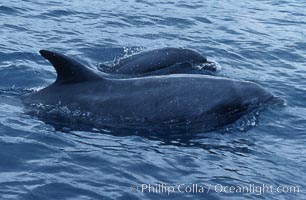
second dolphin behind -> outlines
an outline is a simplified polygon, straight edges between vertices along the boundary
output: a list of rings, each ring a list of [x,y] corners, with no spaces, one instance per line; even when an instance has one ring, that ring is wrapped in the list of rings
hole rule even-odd
[[[178,74],[196,74],[200,73],[209,74],[216,71],[218,67],[214,62],[209,61],[203,56],[199,53],[191,49],[179,48],[168,47],[164,48],[141,52],[124,58],[119,59],[113,66],[101,65],[99,66],[99,70],[106,73],[112,74],[123,75],[127,75],[124,77],[131,77],[150,76],[155,75]]]

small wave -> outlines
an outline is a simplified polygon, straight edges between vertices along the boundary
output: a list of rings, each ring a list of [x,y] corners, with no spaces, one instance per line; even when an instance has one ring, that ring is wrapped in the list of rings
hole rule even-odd
[[[145,47],[123,47],[123,50],[124,54],[122,58],[120,59],[126,58],[139,53],[145,50]]]
[[[197,64],[196,64],[193,66],[195,69],[202,70],[220,71],[221,71],[221,65],[217,62],[212,60],[208,60],[208,62]]]
[[[11,14],[15,14],[20,12],[15,9],[7,6],[1,5],[0,6],[0,13],[6,14],[10,15]]]
[[[224,131],[229,133],[233,133],[238,131],[241,132],[245,132],[256,126],[258,123],[258,119],[260,112],[259,110],[256,110],[242,117],[237,121],[233,124],[228,127],[225,128]]]
[[[10,88],[0,88],[0,95],[3,96],[19,96],[32,92],[37,91],[33,88],[34,89],[17,88],[15,88],[15,85],[14,85]]]
[[[117,57],[114,58],[113,65],[120,63],[120,61],[136,54],[140,53],[145,50],[145,47],[135,46],[137,47],[123,47],[123,54],[121,56]]]
[[[204,17],[200,17],[196,16],[198,17],[194,17],[192,18],[200,22],[207,24],[213,24],[211,23],[213,22],[208,19]]]
[[[260,113],[265,110],[268,106],[285,106],[287,105],[285,100],[279,97],[272,97],[268,102],[260,104],[256,106],[253,107],[255,108],[250,108],[250,112],[242,116],[242,117],[232,124],[231,124],[223,129],[225,133],[244,132],[245,132],[258,125],[258,121]]]
[[[52,10],[43,14],[44,15],[54,17],[55,17],[67,16],[72,15],[77,13],[72,11],[66,10]]]

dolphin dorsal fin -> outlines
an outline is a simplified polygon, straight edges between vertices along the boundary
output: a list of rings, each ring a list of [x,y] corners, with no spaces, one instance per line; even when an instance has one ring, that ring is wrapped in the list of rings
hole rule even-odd
[[[77,61],[70,58],[64,55],[59,53],[46,50],[39,50],[40,54],[46,59],[51,62],[55,69],[57,73],[57,79],[55,83],[65,84],[74,83],[93,80],[101,78],[101,77],[89,68],[85,66]]]

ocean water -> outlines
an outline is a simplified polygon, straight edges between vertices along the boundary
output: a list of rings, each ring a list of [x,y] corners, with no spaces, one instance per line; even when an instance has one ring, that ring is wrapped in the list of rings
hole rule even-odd
[[[156,199],[306,199],[306,107],[306,0],[268,0],[254,1],[216,0],[206,1],[192,0],[188,1],[172,0],[166,1],[156,0],[92,1],[70,0],[66,1],[2,0],[0,6],[0,199]],[[243,80],[248,80],[258,83],[286,102],[284,106],[270,106],[254,118],[244,120],[244,124],[236,124],[229,132],[221,130],[175,138],[161,137],[151,138],[139,135],[120,136],[101,132],[69,131],[60,131],[40,120],[26,114],[19,98],[24,94],[51,84],[56,76],[54,68],[39,55],[39,49],[52,49],[75,57],[88,65],[95,67],[102,63],[110,63],[121,57],[142,51],[171,46],[194,49],[218,63],[222,68],[217,75]]]

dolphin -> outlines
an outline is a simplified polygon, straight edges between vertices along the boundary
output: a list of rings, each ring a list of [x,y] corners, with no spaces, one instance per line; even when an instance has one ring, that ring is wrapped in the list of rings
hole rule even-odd
[[[29,110],[33,110],[38,109],[40,114],[47,108],[64,108],[65,112],[76,111],[81,115],[79,121],[88,123],[92,126],[97,128],[106,123],[110,127],[131,127],[136,128],[139,126],[162,127],[166,130],[170,130],[175,127],[191,129],[195,127],[205,130],[210,130],[217,129],[233,122],[245,114],[265,103],[269,102],[274,97],[271,93],[256,83],[206,75],[186,74],[180,74],[140,77],[136,78],[124,78],[120,79],[110,77],[103,73],[86,66],[75,60],[69,57],[59,53],[41,49],[40,53],[44,58],[51,62],[55,69],[57,74],[57,78],[55,82],[43,89],[26,95],[21,98],[23,102]],[[72,117],[69,114],[66,118]]]
[[[209,74],[217,70],[217,67],[214,62],[209,61],[203,56],[194,50],[182,48],[167,47],[167,48],[156,49],[135,54],[128,57],[119,59],[113,66],[109,66],[101,64],[98,68],[100,71],[111,74],[116,74],[121,75],[127,77],[134,77],[147,76],[158,75],[190,73],[197,73],[201,72]]]

